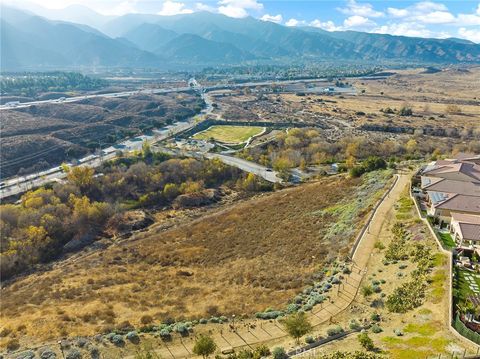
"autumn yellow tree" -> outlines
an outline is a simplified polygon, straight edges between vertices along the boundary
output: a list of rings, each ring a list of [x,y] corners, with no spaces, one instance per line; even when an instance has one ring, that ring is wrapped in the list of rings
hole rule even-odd
[[[408,153],[414,153],[416,150],[418,145],[416,140],[412,138],[406,144],[406,149]]]
[[[94,169],[89,167],[81,166],[77,166],[72,168],[68,171],[67,177],[70,182],[78,186],[79,188],[84,189],[92,184],[93,182]]]

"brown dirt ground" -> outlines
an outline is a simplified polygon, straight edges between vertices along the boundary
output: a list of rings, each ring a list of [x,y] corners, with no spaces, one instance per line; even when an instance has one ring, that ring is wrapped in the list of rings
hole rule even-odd
[[[68,335],[91,335],[126,320],[137,326],[142,314],[151,314],[157,321],[172,317],[177,319],[236,313],[250,314],[268,307],[285,305],[309,280],[311,275],[326,261],[348,251],[350,238],[328,241],[319,240],[330,222],[329,218],[312,216],[312,212],[335,204],[343,199],[354,198],[359,179],[328,178],[318,182],[264,195],[221,210],[184,225],[167,231],[155,226],[128,241],[74,260],[59,263],[51,270],[27,276],[2,290],[2,325],[14,329],[23,324],[22,337],[33,342]],[[357,227],[368,209],[356,221]]]

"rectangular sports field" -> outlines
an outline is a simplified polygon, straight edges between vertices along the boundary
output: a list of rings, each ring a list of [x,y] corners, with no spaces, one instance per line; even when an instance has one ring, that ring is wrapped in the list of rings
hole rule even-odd
[[[226,143],[241,143],[247,141],[251,137],[259,134],[263,131],[264,127],[252,126],[231,126],[228,125],[224,126],[210,126],[207,130],[197,133],[192,137],[196,139],[208,140],[213,138],[216,141]]]

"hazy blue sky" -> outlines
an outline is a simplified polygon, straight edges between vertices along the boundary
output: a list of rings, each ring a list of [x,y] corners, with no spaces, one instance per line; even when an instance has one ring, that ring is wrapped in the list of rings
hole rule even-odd
[[[220,0],[216,1],[202,0],[50,0],[30,0],[44,7],[61,8],[71,4],[83,4],[101,13],[119,15],[135,12],[169,15],[204,10],[221,13],[233,17],[251,16],[292,26],[301,26],[306,25],[315,26],[328,30],[355,30],[412,36],[433,37],[458,37],[480,42],[480,2],[467,0],[445,1],[360,1],[354,0],[334,1],[316,0],[304,1],[284,0],[280,1],[246,0]],[[16,4],[26,3],[26,0],[15,0]]]

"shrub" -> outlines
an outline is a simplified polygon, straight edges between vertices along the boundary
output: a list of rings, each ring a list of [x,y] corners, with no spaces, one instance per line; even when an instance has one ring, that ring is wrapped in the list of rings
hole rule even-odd
[[[403,331],[399,329],[395,329],[394,332],[395,335],[398,336],[403,336]]]
[[[254,357],[258,358],[265,357],[269,356],[271,353],[270,354],[270,350],[265,344],[261,344],[261,345],[255,348],[254,353]]]
[[[399,115],[402,116],[411,116],[413,115],[413,111],[411,107],[407,106],[403,106],[399,111]]]
[[[41,351],[40,356],[40,358],[43,359],[56,359],[57,355],[49,348],[45,348]]]
[[[337,325],[337,326],[329,328],[327,331],[327,335],[330,336],[334,336],[344,332],[344,329],[340,326]]]
[[[153,318],[149,315],[143,315],[140,320],[142,324],[147,325],[153,322]]]
[[[360,334],[357,337],[361,345],[364,349],[368,351],[372,351],[375,347],[371,338],[369,337],[367,332],[364,332]]]
[[[288,355],[286,353],[284,348],[282,347],[277,347],[273,349],[272,352],[273,359],[287,359],[288,357]]]
[[[355,178],[356,177],[360,177],[365,171],[363,167],[361,166],[355,166],[350,169],[349,174],[350,176]]]
[[[124,340],[122,336],[118,334],[116,334],[112,336],[111,341],[114,345],[119,346],[123,346],[125,344]]]
[[[421,305],[425,296],[426,285],[424,281],[419,279],[417,279],[406,283],[395,289],[393,293],[387,297],[386,304],[387,308],[392,312],[400,313],[404,313]]]
[[[377,298],[373,300],[370,305],[373,308],[382,308],[384,305],[384,301],[381,299]]]
[[[8,340],[6,344],[6,347],[8,351],[14,351],[20,348],[20,344],[18,340],[14,338],[9,340]]]
[[[178,323],[175,327],[175,331],[183,336],[189,335],[188,334],[188,327],[183,323]]]
[[[211,317],[210,320],[211,323],[220,323],[220,319],[217,317]]]
[[[140,339],[136,331],[131,331],[126,334],[126,339],[127,339],[133,343],[138,343]]]
[[[355,319],[352,319],[349,324],[349,328],[353,330],[358,330],[362,327],[361,326]]]
[[[363,285],[361,289],[361,292],[364,297],[368,297],[373,294],[373,290],[371,286],[369,285]]]
[[[288,334],[296,340],[299,345],[299,338],[308,333],[312,331],[312,326],[309,321],[305,313],[303,312],[299,312],[290,315],[282,322]]]
[[[33,359],[35,358],[35,354],[32,350],[28,350],[28,351],[23,352],[19,354],[14,358],[18,359]]]
[[[68,359],[81,359],[82,357],[82,355],[78,349],[74,348],[73,348],[66,354],[65,358]]]
[[[160,337],[164,340],[170,340],[171,338],[171,333],[169,329],[168,328],[164,328],[159,331],[159,333]]]
[[[209,336],[201,335],[196,341],[194,346],[193,349],[193,353],[202,357],[205,358],[214,353],[217,348],[217,346],[213,339]]]
[[[204,318],[201,318],[199,321],[200,324],[207,324],[208,322],[208,320]]]
[[[371,320],[374,321],[379,322],[381,318],[380,315],[381,314],[376,313],[372,313],[370,317]]]
[[[126,333],[130,331],[133,331],[134,329],[133,325],[128,322],[129,321],[125,321],[117,325],[117,327],[116,327],[119,332]]]
[[[284,313],[281,311],[277,311],[270,309],[268,309],[264,312],[259,312],[254,315],[257,317],[257,318],[266,320],[275,319],[281,316],[283,316]]]
[[[90,358],[93,359],[100,359],[100,352],[98,348],[94,347],[93,346],[90,350]]]
[[[376,241],[374,245],[374,248],[381,250],[385,249],[385,245],[381,242],[380,241]]]
[[[381,287],[377,285],[373,285],[372,288],[373,292],[378,293],[380,293],[382,291]]]
[[[377,324],[374,324],[371,328],[372,332],[376,334],[381,332],[383,331],[381,327]]]
[[[139,331],[143,333],[147,333],[152,332],[156,330],[156,327],[155,326],[150,324],[151,325],[146,325],[141,327],[140,329],[139,327]]]
[[[314,343],[315,341],[315,340],[312,336],[308,336],[305,338],[305,342],[308,344]]]
[[[287,306],[286,311],[287,314],[291,314],[296,312],[300,309],[300,305],[296,303],[292,303]]]

